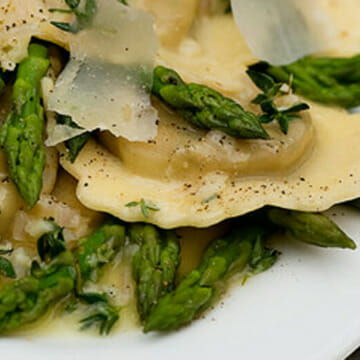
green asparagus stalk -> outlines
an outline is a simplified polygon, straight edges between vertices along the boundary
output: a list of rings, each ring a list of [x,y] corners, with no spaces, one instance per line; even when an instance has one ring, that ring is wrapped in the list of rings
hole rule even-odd
[[[282,228],[291,236],[301,241],[322,247],[333,247],[355,249],[356,245],[338,226],[325,216],[319,213],[312,213],[288,210],[277,208],[270,208],[267,213],[270,221],[274,224]]]
[[[154,71],[154,80],[152,93],[171,107],[176,110],[190,123],[200,128],[207,129],[218,129],[232,136],[240,138],[252,138],[267,139],[270,137],[263,128],[258,119],[253,113],[246,111],[237,103],[233,100],[206,86],[192,83],[186,85],[176,72],[162,66],[157,66]]]
[[[66,251],[63,234],[63,229],[56,224],[53,220],[49,220],[53,226],[52,230],[40,237],[37,244],[40,258],[45,262],[40,263],[33,261],[29,275],[6,286],[0,291],[0,333],[10,331],[28,323],[38,320],[52,304],[69,295],[76,295],[82,302],[87,304],[90,315],[81,320],[83,330],[92,326],[98,326],[101,334],[107,334],[118,319],[119,309],[111,304],[106,294],[85,293],[81,290],[77,292],[76,285],[80,276],[82,281],[80,285],[84,285],[85,281],[96,279],[102,266],[112,260],[118,250],[125,240],[125,227],[108,222],[88,237],[82,240],[79,248],[75,253],[78,257],[78,267],[80,274],[77,273],[74,256],[71,252]]]
[[[158,304],[154,307],[145,321],[144,332],[157,331],[168,331],[177,329],[188,323],[203,311],[209,307],[218,293],[220,287],[234,270],[241,271],[250,263],[256,268],[260,270],[262,262],[264,270],[270,266],[270,262],[267,259],[268,265],[260,258],[256,258],[261,252],[258,248],[254,259],[253,254],[255,244],[261,244],[259,239],[263,238],[265,232],[261,227],[249,225],[245,225],[233,231],[224,238],[211,242],[203,257],[202,261],[199,267],[184,278],[175,290],[159,300]]]
[[[101,269],[104,265],[110,263],[125,242],[125,227],[114,223],[109,223],[102,226],[88,237],[84,238],[79,241],[80,244],[77,250],[77,258],[82,284],[84,284],[88,281],[96,282],[100,276]]]
[[[177,269],[180,263],[180,246],[175,233],[171,231],[160,232],[153,225],[133,225],[130,229],[130,240],[139,245],[139,249],[133,259],[133,272],[137,287],[136,291],[137,297],[138,309],[142,320],[146,319],[152,309],[164,295],[173,290],[175,279]]]
[[[12,109],[0,131],[0,144],[4,149],[7,159],[9,167],[9,173],[11,178],[17,187],[21,195],[30,207],[35,205],[39,197],[42,187],[42,176],[45,164],[46,158],[45,150],[43,144],[44,122],[43,109],[40,103],[40,81],[47,71],[49,64],[47,49],[43,45],[33,44],[29,46],[28,57],[18,66],[17,77],[13,90],[13,105]]]
[[[352,57],[344,58],[312,57],[306,57],[289,65],[281,66],[272,66],[264,62],[258,63],[250,67],[250,69],[268,74],[278,81],[287,83],[291,85],[295,92],[311,100],[330,105],[334,105],[346,108],[352,108],[360,105],[360,55]]]
[[[90,134],[91,133],[87,132],[73,138],[66,141],[65,140],[65,145],[68,151],[68,159],[73,163],[76,159],[78,155],[85,145],[89,139],[90,138]],[[80,128],[77,124],[72,121],[71,117],[62,115],[59,115],[57,119],[57,123],[69,126],[73,128]]]
[[[73,256],[70,252],[67,251],[62,253],[43,269],[38,268],[32,275],[25,277],[3,287],[0,292],[0,333],[2,333],[14,330],[24,325],[38,320],[48,309],[52,304],[60,300],[72,292],[75,286],[76,273]]]

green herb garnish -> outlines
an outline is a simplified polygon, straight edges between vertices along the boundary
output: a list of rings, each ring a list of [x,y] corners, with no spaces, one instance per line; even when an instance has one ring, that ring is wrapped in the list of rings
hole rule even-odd
[[[54,229],[51,231],[46,233],[39,238],[37,242],[37,248],[39,256],[42,261],[50,261],[58,255],[66,250],[65,242],[63,234],[63,228],[59,226],[55,223],[53,219],[49,219],[48,221]]]
[[[257,87],[261,89],[263,93],[258,95],[252,102],[259,105],[264,113],[259,118],[260,123],[269,123],[275,120],[278,122],[280,127],[284,134],[287,134],[289,129],[289,121],[300,118],[299,112],[309,109],[308,105],[304,103],[300,103],[285,109],[278,109],[274,102],[275,98],[285,93],[281,89],[283,85],[282,83],[276,83],[273,78],[263,73],[252,70],[248,70],[247,73]]]
[[[136,201],[130,202],[125,205],[127,207],[135,207],[140,206],[141,211],[144,217],[147,218],[150,216],[149,211],[160,211],[160,209],[158,206],[148,202],[143,199],[139,200],[141,201]]]
[[[220,196],[216,193],[214,193],[214,194],[203,200],[202,200],[201,204],[202,202],[202,205],[204,205],[218,198]]]
[[[90,138],[91,134],[89,132],[85,132],[85,133],[79,135],[66,141],[65,142],[65,147],[67,148],[68,152],[68,159],[73,163],[74,163],[78,155],[86,144]],[[70,116],[62,115],[58,115],[57,118],[57,123],[59,124],[66,125],[73,128],[77,129],[81,128],[74,122]]]
[[[80,320],[81,325],[81,330],[85,330],[91,327],[95,326],[99,328],[100,335],[106,334],[105,335],[109,334],[115,323],[118,321],[120,308],[113,306],[110,302],[107,295],[105,293],[101,294],[95,293],[84,293],[79,295],[79,299],[89,305],[90,315]]]
[[[0,275],[10,278],[15,279],[16,277],[16,273],[12,264],[9,260],[1,256],[0,257]]]
[[[81,0],[65,0],[65,4],[66,3],[70,9],[65,12],[73,13],[76,17],[76,22],[71,24],[69,23],[52,21],[51,24],[55,26],[61,30],[68,32],[75,33],[79,32],[85,26],[92,21],[96,13],[97,7],[96,0],[83,0],[85,3],[84,10],[82,11],[79,10],[79,6],[81,2]],[[64,13],[64,9],[51,9],[52,12],[59,11]]]

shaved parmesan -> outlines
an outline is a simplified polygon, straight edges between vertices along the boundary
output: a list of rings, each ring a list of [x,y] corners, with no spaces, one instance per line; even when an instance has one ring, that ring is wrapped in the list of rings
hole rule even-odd
[[[44,144],[49,147],[55,146],[59,143],[82,134],[87,131],[84,129],[71,127],[67,125],[58,124],[56,120],[56,114],[51,111],[46,111],[47,121],[47,138]],[[49,77],[44,77],[41,82],[41,86],[44,104],[46,109],[48,109],[48,102],[50,94],[54,91],[54,87],[55,85],[53,79]]]
[[[152,72],[156,54],[157,42],[152,16],[142,11],[123,5],[116,0],[100,0],[98,4],[96,14],[91,24],[74,36],[70,42],[71,60],[59,78],[53,91],[48,100],[49,109],[58,113],[71,116],[74,122],[87,131],[92,131],[97,129],[110,131],[114,136],[122,136],[131,141],[147,141],[153,139],[157,133],[157,112],[151,105],[149,93],[152,85]],[[52,144],[60,142],[79,134],[78,129],[63,129],[59,134],[48,134]]]
[[[329,41],[326,40],[330,34],[326,30],[330,28],[327,23],[327,18],[324,14],[324,10],[320,6],[317,1],[305,0],[231,0],[234,17],[239,28],[253,53],[258,58],[270,62],[271,64],[278,65],[290,63],[306,55],[324,50],[328,47]]]

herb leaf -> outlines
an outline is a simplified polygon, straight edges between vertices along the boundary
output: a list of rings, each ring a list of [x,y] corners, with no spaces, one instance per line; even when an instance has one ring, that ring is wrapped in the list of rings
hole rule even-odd
[[[80,4],[81,0],[65,0],[66,4],[72,9],[76,9]]]
[[[68,12],[72,13],[76,16],[77,22],[72,24],[63,22],[58,22],[52,21],[51,24],[55,26],[61,30],[68,32],[75,33],[79,32],[87,23],[91,22],[96,13],[97,5],[96,0],[84,0],[85,2],[84,11],[81,11],[78,9],[81,2],[81,0],[65,0],[66,3],[70,8]],[[62,9],[51,9],[52,12],[56,11],[67,12]]]
[[[95,326],[99,326],[99,331],[100,335],[106,335],[110,332],[114,325],[119,319],[119,309],[111,304],[106,294],[90,293],[84,293],[79,295],[80,300],[84,301],[86,303],[91,306],[92,311],[90,315],[80,320],[81,325],[81,330],[85,330],[91,327]]]
[[[48,10],[50,13],[59,12],[57,13],[62,13],[71,14],[72,12],[72,10],[64,9],[52,8]]]
[[[54,26],[58,28],[63,31],[70,32],[74,32],[74,30],[71,24],[63,22],[59,22],[51,21],[50,23]]]
[[[9,278],[14,279],[16,278],[16,273],[12,264],[9,260],[1,256],[0,257],[0,274],[4,276]]]
[[[125,205],[127,207],[135,207],[140,205],[140,202],[134,201],[132,202],[130,202]]]
[[[37,248],[41,261],[50,261],[58,255],[66,250],[65,241],[63,235],[63,229],[59,226],[51,219],[47,221],[49,221],[53,226],[53,230],[43,235],[38,239],[37,244]]]
[[[207,198],[206,198],[203,200],[202,200],[201,204],[204,205],[214,200],[220,196],[216,193],[213,194]]]
[[[276,83],[272,77],[264,73],[253,70],[248,70],[247,74],[258,88],[264,92],[256,96],[256,98],[252,101],[254,104],[258,104],[263,112],[258,119],[260,123],[269,123],[275,120],[278,122],[281,129],[284,134],[287,134],[289,129],[289,122],[300,117],[297,113],[309,109],[308,105],[304,103],[300,103],[285,109],[279,110],[274,103],[275,97],[285,95],[281,90],[283,83]]]
[[[263,73],[251,70],[248,70],[247,73],[256,86],[266,94],[270,94],[269,93],[274,87],[276,83],[275,82],[272,77],[269,76]]]
[[[148,202],[143,199],[139,200],[141,201],[134,201],[130,202],[125,205],[127,207],[135,207],[140,206],[141,211],[144,217],[147,218],[150,216],[149,211],[160,211],[160,208],[156,205]]]
[[[68,151],[68,160],[70,160],[72,164],[73,163],[74,163],[77,157],[90,138],[90,134],[89,132],[85,132],[85,133],[79,135],[66,141],[65,140],[65,145]],[[62,115],[58,115],[57,119],[57,123],[59,124],[66,125],[72,128],[79,129],[81,129],[72,119],[70,116]]]

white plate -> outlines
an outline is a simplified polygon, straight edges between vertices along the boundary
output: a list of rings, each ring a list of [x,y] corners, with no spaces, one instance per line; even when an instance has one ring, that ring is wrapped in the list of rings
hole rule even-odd
[[[66,338],[42,338],[27,339],[1,338],[0,343],[0,357],[6,360],[93,360],[106,359],[155,360],[164,359],[175,360],[184,358],[214,360],[224,359],[267,360],[342,360],[360,345],[360,251],[327,250],[305,245],[296,241],[276,244],[282,252],[281,260],[270,270],[249,280],[245,286],[234,287],[229,296],[224,299],[223,303],[205,317],[184,330],[165,336],[152,335],[144,336],[140,332],[120,333],[107,338],[94,337],[70,339]],[[327,212],[346,232],[360,244],[360,212],[342,207]]]

